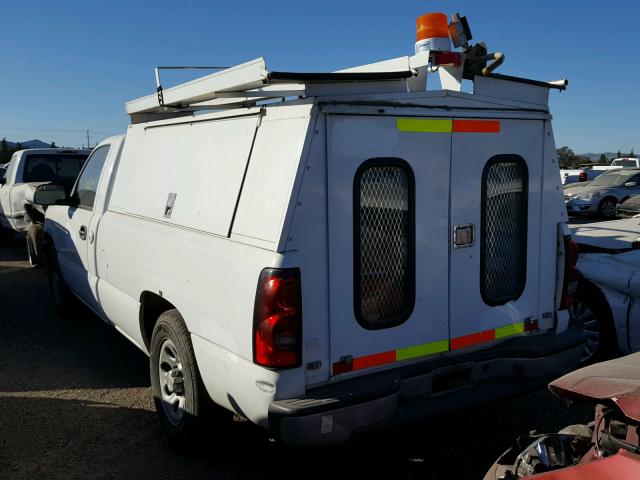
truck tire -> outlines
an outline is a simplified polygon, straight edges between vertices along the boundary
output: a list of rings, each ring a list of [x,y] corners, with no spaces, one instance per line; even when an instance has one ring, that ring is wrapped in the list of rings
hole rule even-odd
[[[179,312],[174,309],[163,312],[154,326],[150,348],[150,377],[156,410],[164,430],[172,441],[188,443],[198,437],[209,399],[199,374],[189,332]]]
[[[42,245],[43,226],[39,224],[35,224],[30,226],[26,236],[26,243],[28,259],[31,266],[36,267],[40,265],[42,261],[41,249]]]
[[[73,308],[75,300],[73,294],[67,285],[60,270],[55,247],[50,243],[45,250],[46,265],[47,273],[51,295],[56,313],[62,315],[69,313]]]
[[[599,217],[607,219],[614,218],[616,214],[616,208],[617,202],[615,198],[611,197],[605,197],[600,203],[598,209],[598,213]]]
[[[617,337],[615,331],[612,314],[606,298],[598,286],[581,276],[574,297],[574,301],[570,309],[571,320],[574,326],[584,332],[588,338],[585,347],[585,352],[581,362],[584,365],[605,360],[614,357],[618,352]]]

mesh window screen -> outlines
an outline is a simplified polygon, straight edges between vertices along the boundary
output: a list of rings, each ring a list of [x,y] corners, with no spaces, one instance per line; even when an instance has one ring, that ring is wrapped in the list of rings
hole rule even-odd
[[[396,325],[406,320],[413,309],[414,297],[413,178],[410,168],[403,161],[375,160],[364,163],[356,175],[355,184],[355,280],[355,310],[358,320],[365,328],[374,329]]]
[[[485,168],[483,175],[483,209],[482,232],[481,273],[481,291],[485,302],[491,305],[503,304],[519,297],[524,289],[526,278],[527,195],[528,175],[525,162],[520,157],[513,155],[501,155],[491,159]]]

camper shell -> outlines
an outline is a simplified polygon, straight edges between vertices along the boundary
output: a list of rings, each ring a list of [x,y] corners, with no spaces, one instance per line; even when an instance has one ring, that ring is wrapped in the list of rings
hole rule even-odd
[[[315,445],[345,441],[355,433],[535,388],[578,364],[585,339],[570,329],[566,307],[569,236],[548,105],[548,91],[565,85],[495,75],[475,77],[473,94],[453,90],[425,91],[428,62],[423,54],[333,73],[307,74],[267,71],[262,58],[209,76],[127,103],[132,122],[125,135],[103,140],[88,162],[101,151],[92,205],[51,206],[47,211],[46,235],[65,282],[72,292],[154,359],[154,325],[163,312],[176,310],[186,325],[201,381],[212,401],[265,427],[288,443]],[[269,319],[286,321],[279,338],[263,318],[265,287],[281,281],[291,288]],[[76,191],[84,184],[81,172]]]

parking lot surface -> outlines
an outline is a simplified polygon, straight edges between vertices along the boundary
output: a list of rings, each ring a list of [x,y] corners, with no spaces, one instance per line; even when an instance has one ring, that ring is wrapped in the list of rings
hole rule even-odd
[[[517,436],[533,430],[556,431],[568,424],[590,421],[592,408],[570,409],[544,389],[418,424],[407,430],[375,434],[343,446],[321,449],[291,449],[272,441],[264,431],[248,422],[230,420],[209,426],[211,433],[196,446],[180,449],[171,445],[163,435],[155,416],[148,374],[148,358],[113,329],[82,308],[68,318],[58,318],[53,314],[45,270],[28,267],[23,240],[19,237],[0,247],[0,479],[150,478],[173,479],[344,479],[348,478],[387,479],[481,479],[488,467]]]

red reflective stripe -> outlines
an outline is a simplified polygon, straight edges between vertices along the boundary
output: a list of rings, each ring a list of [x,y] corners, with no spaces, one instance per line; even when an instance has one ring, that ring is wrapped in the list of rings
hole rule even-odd
[[[451,340],[451,349],[453,350],[460,349],[479,344],[495,340],[495,330],[488,330],[485,331],[455,338]]]
[[[390,351],[377,354],[368,355],[363,357],[355,358],[353,361],[353,370],[358,370],[377,366],[395,362],[396,358],[396,351]]]
[[[496,120],[453,120],[453,124],[452,131],[462,133],[500,133],[500,121]]]

